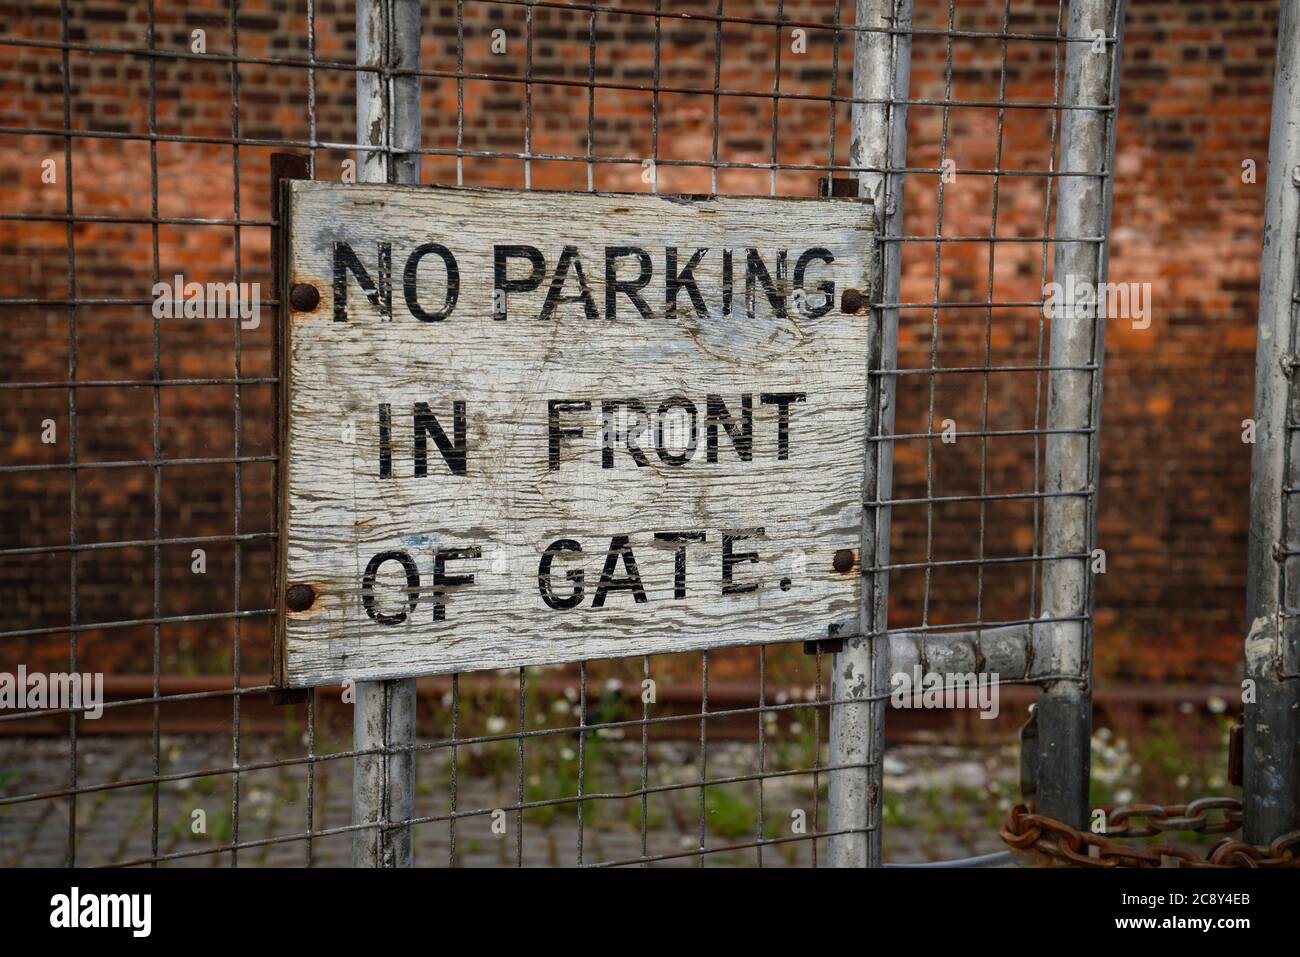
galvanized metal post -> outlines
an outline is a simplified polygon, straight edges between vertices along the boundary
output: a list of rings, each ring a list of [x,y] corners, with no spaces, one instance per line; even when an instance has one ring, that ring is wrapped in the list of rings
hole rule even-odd
[[[1081,828],[1087,820],[1090,770],[1092,595],[1090,555],[1095,545],[1095,508],[1106,297],[1098,295],[1095,309],[1058,311],[1051,321],[1045,456],[1041,624],[1035,634],[1036,673],[1047,678],[1038,706],[1039,760],[1038,805],[1040,812]],[[1065,175],[1058,178],[1053,280],[1066,289],[1101,289],[1106,280],[1118,79],[1124,0],[1074,0],[1069,4],[1059,167]]]
[[[1300,226],[1300,0],[1281,0],[1268,162],[1258,327],[1250,511],[1245,673],[1255,686],[1245,705],[1243,775],[1245,812],[1244,839],[1260,845],[1300,826],[1300,654],[1295,617],[1300,591],[1300,544],[1290,512],[1300,482],[1292,381],[1296,373],[1296,325],[1300,318],[1300,243],[1296,237]]]
[[[413,812],[415,765],[416,680],[412,679],[356,683],[354,713],[354,749],[373,752],[354,758],[353,795],[353,825],[379,825],[353,830],[352,859],[354,867],[410,867],[413,862],[413,845],[410,824],[389,825],[411,819]],[[391,71],[418,69],[420,44],[420,0],[356,0],[357,62],[359,66],[381,67],[382,72],[358,70],[356,121],[358,144],[382,149],[357,151],[358,181],[419,184],[419,153],[420,128],[418,75],[392,75]]]
[[[831,683],[832,701],[863,699],[862,703],[831,705],[828,762],[839,769],[829,774],[829,863],[837,867],[879,866],[885,707],[884,693],[888,686],[887,599],[888,571],[875,571],[863,576],[857,635],[847,638],[844,649],[833,657]],[[882,275],[872,291],[873,302],[898,303],[899,295],[904,176],[900,171],[905,164],[907,140],[907,99],[910,82],[912,0],[856,0],[855,25],[871,29],[855,32],[851,119],[850,164],[858,168],[859,196],[872,198],[880,226]],[[877,568],[889,564],[890,514],[887,507],[871,506],[864,511],[860,553],[861,568]],[[893,446],[886,441],[868,444],[864,461],[864,503],[887,499],[892,485]],[[865,427],[868,437],[892,433],[894,418],[894,376],[874,375],[870,382]],[[893,369],[897,362],[898,309],[872,309],[877,333],[871,371]]]

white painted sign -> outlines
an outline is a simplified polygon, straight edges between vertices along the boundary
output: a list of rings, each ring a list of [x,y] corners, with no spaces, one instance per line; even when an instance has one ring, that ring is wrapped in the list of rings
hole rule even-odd
[[[722,198],[532,192],[294,182],[287,185],[282,364],[281,614],[278,641],[282,682],[296,686],[828,637],[856,633],[861,575],[832,568],[836,550],[859,548],[868,453],[864,436],[871,326],[867,308],[874,238],[871,206],[855,200]]]

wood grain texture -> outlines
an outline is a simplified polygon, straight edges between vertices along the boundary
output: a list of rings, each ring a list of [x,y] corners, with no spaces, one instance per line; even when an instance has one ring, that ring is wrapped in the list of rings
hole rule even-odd
[[[871,321],[840,310],[843,289],[869,290],[873,245],[872,207],[856,201],[673,197],[290,183],[285,290],[309,282],[321,293],[313,311],[287,310],[281,581],[312,586],[318,595],[308,611],[281,611],[279,639],[286,684],[297,686],[825,637],[831,625],[856,630],[861,576],[831,569],[835,550],[860,547],[866,455],[864,429]],[[460,291],[447,318],[420,322],[408,306],[402,282],[411,253],[427,242],[441,244],[456,258]],[[493,249],[505,244],[534,246],[544,256],[545,274],[536,290],[507,293],[504,319],[495,317]],[[381,243],[391,243],[392,311],[386,321],[350,271],[346,275],[346,321],[335,320],[335,257],[343,242],[377,283]],[[616,294],[614,318],[606,313],[606,248],[637,247],[650,257],[652,275],[640,290],[648,317],[625,291]],[[452,443],[455,402],[464,402],[464,474],[454,474],[432,435],[425,436],[427,475],[415,475],[417,403],[425,403]],[[438,253],[424,256],[415,273],[414,302],[428,314],[447,300],[447,271]],[[694,272],[707,313],[698,315],[689,290],[680,289],[670,310],[666,276],[670,246],[681,270],[698,249],[707,249]],[[582,550],[556,552],[549,581],[557,600],[572,595],[580,572],[583,600],[573,608],[550,608],[539,591],[539,560],[557,539],[579,543]],[[574,247],[596,315],[589,315],[571,263],[550,318],[539,318],[566,245]],[[747,462],[719,415],[718,400],[739,421],[744,395],[752,405],[752,444]],[[616,405],[608,460],[601,402],[636,398],[646,406],[648,430],[627,444],[637,410]],[[631,588],[607,589],[595,605],[613,541],[613,579],[629,578],[628,550],[639,574],[644,601]],[[776,303],[755,277],[752,316],[746,294],[747,250],[753,248],[772,278]],[[435,585],[436,550],[479,548],[478,558],[444,558],[444,575],[473,575],[473,583]],[[404,552],[420,580],[412,589],[400,560],[380,564],[367,597],[362,581],[374,555]],[[388,406],[391,476],[381,477],[381,404]],[[795,290],[794,264],[808,249],[824,249],[835,260],[809,259],[802,290]],[[559,442],[553,459],[548,401],[589,402],[558,413]],[[723,313],[723,249],[732,250],[732,312]],[[639,280],[639,259],[615,260],[617,281]],[[508,280],[529,276],[531,265],[520,257],[509,262]],[[834,282],[831,309],[823,312],[821,283]],[[678,552],[685,548],[685,595],[679,593]],[[787,417],[786,456],[779,451],[782,403]],[[733,559],[728,589],[723,560],[728,536]],[[662,538],[671,532],[704,535],[684,543]]]

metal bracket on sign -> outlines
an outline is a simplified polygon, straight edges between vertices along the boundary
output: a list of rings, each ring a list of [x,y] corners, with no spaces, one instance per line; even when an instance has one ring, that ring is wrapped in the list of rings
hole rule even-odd
[[[270,703],[274,706],[280,706],[302,704],[308,701],[314,688],[272,688],[269,693]]]
[[[822,197],[857,197],[859,193],[859,184],[857,180],[852,178],[841,178],[821,177],[818,182],[818,195]]]
[[[803,654],[812,655],[822,652],[837,653],[843,650],[845,638],[854,637],[851,633],[851,625],[844,623],[833,623],[828,626],[826,638],[803,641]]]

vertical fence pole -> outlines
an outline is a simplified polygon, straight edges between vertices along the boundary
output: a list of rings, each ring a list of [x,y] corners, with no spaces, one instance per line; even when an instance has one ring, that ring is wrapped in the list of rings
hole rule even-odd
[[[1297,298],[1300,294],[1300,243],[1296,237],[1300,224],[1300,0],[1281,0],[1266,186],[1265,219],[1258,325],[1255,394],[1255,436],[1251,473],[1245,672],[1254,683],[1254,700],[1246,701],[1244,729],[1244,840],[1260,845],[1300,826],[1300,676],[1297,672],[1296,590],[1300,583],[1300,548],[1289,514],[1300,479],[1291,386],[1296,360]]]
[[[885,701],[881,696],[888,687],[888,645],[885,639],[888,571],[874,571],[862,579],[858,634],[846,639],[844,649],[832,658],[831,701],[864,698],[862,703],[831,705],[828,760],[832,767],[850,765],[829,773],[829,863],[835,867],[863,867],[880,865],[880,809],[882,805]],[[910,82],[912,0],[856,0],[855,25],[872,29],[855,31],[849,164],[858,168],[859,196],[872,198],[881,233],[881,280],[872,291],[873,302],[899,302],[904,177],[900,170],[905,164],[907,136],[907,99]],[[888,508],[869,504],[864,513],[860,553],[860,566],[876,568],[889,564],[890,516]],[[865,427],[868,437],[891,434],[894,420],[894,377],[882,374],[870,377]],[[887,442],[868,443],[864,461],[864,502],[873,503],[888,497],[892,484],[892,445]],[[868,371],[894,369],[897,359],[898,308],[872,309],[877,333]]]
[[[1087,820],[1090,769],[1092,600],[1090,554],[1095,544],[1096,467],[1100,427],[1100,399],[1106,313],[1106,296],[1099,296],[1094,309],[1058,311],[1051,319],[1045,450],[1042,593],[1042,623],[1035,635],[1035,659],[1043,675],[1074,677],[1046,681],[1038,704],[1039,754],[1038,804],[1040,812],[1081,828]],[[1123,0],[1070,0],[1061,122],[1060,170],[1068,174],[1058,177],[1053,280],[1066,289],[1100,289],[1107,279],[1107,256]]]
[[[393,75],[389,71],[418,69],[420,44],[420,0],[356,0],[356,61],[359,66],[379,66],[385,72],[357,71],[356,127],[358,144],[383,148],[358,150],[357,165],[358,181],[419,184],[419,153],[403,152],[418,149],[420,137],[419,76]],[[378,824],[353,831],[352,860],[354,867],[410,867],[414,859],[410,824],[388,825],[409,820],[413,813],[415,758],[416,684],[414,678],[356,683],[354,721],[354,749],[372,752],[354,759],[353,796],[353,825]]]

